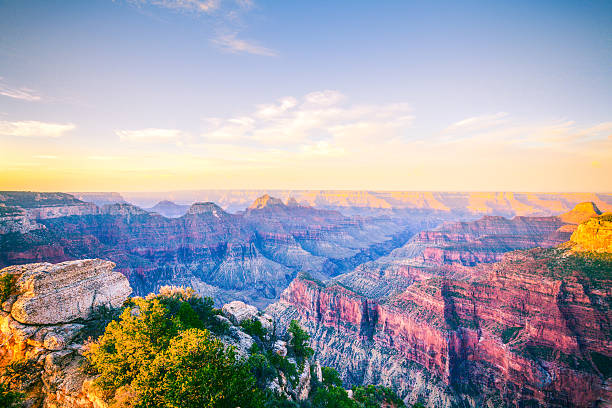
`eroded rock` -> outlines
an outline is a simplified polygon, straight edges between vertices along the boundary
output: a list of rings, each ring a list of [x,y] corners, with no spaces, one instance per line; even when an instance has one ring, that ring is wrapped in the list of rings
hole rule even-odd
[[[98,259],[89,260],[68,261],[56,264],[44,263],[13,266],[1,270],[0,274],[9,273],[16,275],[16,288],[19,295],[11,308],[11,314],[14,319],[25,324],[56,324],[70,322],[79,319],[87,320],[95,309],[102,306],[117,307],[121,305],[132,291],[127,279],[121,273],[113,271],[115,264],[111,262]]]
[[[225,304],[222,308],[223,313],[235,324],[241,324],[243,321],[255,318],[258,314],[258,310],[255,306],[248,305],[241,301],[232,301],[232,302]]]

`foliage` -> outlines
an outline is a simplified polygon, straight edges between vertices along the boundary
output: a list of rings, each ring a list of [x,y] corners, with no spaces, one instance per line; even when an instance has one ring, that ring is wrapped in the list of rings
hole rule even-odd
[[[511,340],[515,339],[518,334],[524,328],[522,327],[507,327],[501,334],[501,336],[503,343],[508,344]]]
[[[137,407],[182,407],[186,408],[215,407],[262,407],[263,393],[255,385],[255,379],[250,373],[248,365],[238,359],[232,349],[226,351],[220,341],[213,338],[207,330],[189,329],[171,339],[168,348],[156,356],[148,368],[140,372],[133,383],[133,388],[138,398]]]
[[[314,354],[314,350],[308,346],[308,342],[310,337],[308,333],[301,327],[297,320],[292,320],[288,329],[290,335],[290,339],[289,344],[293,353],[298,361],[302,361],[305,359],[310,358]]]
[[[102,322],[114,318],[106,327],[103,335],[89,344],[85,353],[91,374],[97,375],[95,384],[113,407],[147,408],[151,407],[188,408],[194,407],[223,408],[238,407],[249,408],[369,408],[381,406],[382,402],[391,402],[400,408],[401,402],[388,388],[371,386],[353,388],[354,398],[349,398],[337,371],[328,367],[322,367],[322,383],[312,377],[310,397],[305,401],[296,402],[269,388],[270,383],[282,377],[295,388],[305,361],[313,355],[308,333],[295,321],[290,323],[288,345],[291,357],[282,356],[270,349],[269,343],[274,342],[274,336],[267,342],[254,342],[250,349],[246,360],[238,358],[234,348],[225,346],[216,336],[229,331],[227,326],[220,326],[211,300],[198,297],[190,289],[176,288],[163,288],[160,294],[128,300],[119,316],[113,315],[114,311],[101,310],[96,314]],[[267,334],[259,320],[248,320],[241,325],[243,330],[253,336],[261,337]]]
[[[322,374],[323,384],[326,386],[342,386],[342,381],[338,372],[334,369],[330,367],[322,367]]]
[[[0,278],[0,303],[4,302],[8,299],[15,288],[15,278],[13,274],[4,273]]]
[[[330,386],[328,387],[321,387],[316,389],[312,398],[312,404],[313,408],[360,408],[356,401],[350,398],[349,397],[347,392],[344,388],[335,386]]]
[[[352,387],[353,398],[350,398],[346,390],[342,386],[342,382],[338,372],[334,369],[330,367],[322,367],[323,382],[319,384],[315,384],[312,400],[312,408],[376,408],[381,407],[383,403],[392,404],[396,407],[405,407],[403,401],[390,389],[386,387],[369,385],[367,386]]]
[[[8,384],[4,382],[0,382],[0,407],[11,408],[15,408],[20,407],[24,397],[23,393],[11,390]]]
[[[255,386],[255,380],[247,364],[237,359],[232,349],[226,350],[220,341],[211,336],[206,326],[218,331],[222,329],[214,317],[216,312],[212,307],[212,301],[201,299],[190,290],[165,288],[158,296],[131,299],[117,320],[110,321],[105,332],[97,341],[90,343],[85,354],[89,362],[91,372],[99,374],[96,383],[108,398],[120,391],[132,395],[122,406],[147,407],[192,407],[233,407],[239,404],[243,407],[258,407],[258,390]],[[238,385],[244,393],[238,392]]]
[[[597,352],[593,351],[590,354],[593,362],[601,373],[607,378],[610,378],[612,375],[612,358]]]
[[[121,312],[121,308],[112,308],[106,305],[100,305],[92,311],[88,320],[83,322],[85,326],[83,333],[84,338],[92,338],[94,339],[100,337],[104,332],[107,326],[111,321],[116,320],[120,317]]]
[[[353,388],[353,399],[363,408],[376,408],[381,406],[383,402],[391,403],[396,407],[404,407],[403,401],[390,389],[386,387],[380,386],[369,385],[364,387],[362,386]]]
[[[267,330],[263,326],[259,319],[249,319],[242,321],[241,326],[244,332],[252,336],[256,336],[262,339],[267,334]]]
[[[600,221],[605,221],[612,222],[612,213],[605,213],[596,218]]]

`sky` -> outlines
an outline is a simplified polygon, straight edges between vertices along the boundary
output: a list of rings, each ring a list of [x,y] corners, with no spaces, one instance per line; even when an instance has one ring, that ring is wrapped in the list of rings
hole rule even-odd
[[[319,189],[489,191],[612,191],[612,1],[409,1],[115,0],[0,0],[0,190],[75,191],[160,191],[190,189]]]

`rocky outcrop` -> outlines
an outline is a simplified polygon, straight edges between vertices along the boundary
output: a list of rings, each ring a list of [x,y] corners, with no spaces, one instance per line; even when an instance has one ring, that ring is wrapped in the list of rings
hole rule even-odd
[[[599,217],[595,217],[590,219],[584,223],[579,225],[575,232],[571,235],[571,241],[575,244],[574,249],[580,251],[591,251],[612,253],[612,213],[607,213]]]
[[[12,207],[0,205],[0,235],[12,233],[25,234],[29,233],[32,231],[45,228],[43,225],[31,219],[27,214],[26,210],[18,207]]]
[[[15,283],[14,301],[11,307],[11,317],[22,324],[36,325],[47,324],[57,324],[86,318],[95,310],[100,307],[109,307],[114,308],[120,306],[132,291],[125,276],[118,272],[113,271],[114,263],[97,259],[70,261],[57,264],[42,263],[12,266],[0,270],[0,275],[11,275]]]
[[[26,406],[52,408],[92,408],[101,406],[94,403],[98,398],[88,388],[90,380],[81,367],[83,359],[83,346],[92,328],[97,326],[98,310],[102,307],[112,308],[121,306],[131,292],[127,279],[122,274],[113,271],[114,263],[96,259],[66,262],[59,264],[33,264],[10,267],[0,270],[0,274],[8,292],[0,313],[0,368],[1,376],[10,374],[4,368],[11,365],[13,371],[18,367],[17,376],[10,380],[26,393]]]
[[[469,406],[502,406],[583,407],[606,406],[612,402],[610,384],[612,313],[609,302],[612,295],[612,263],[608,258],[573,252],[570,244],[558,248],[517,251],[505,255],[500,262],[471,268],[472,274],[461,279],[453,278],[454,269],[424,270],[420,280],[413,269],[398,274],[398,268],[357,271],[324,284],[303,276],[295,280],[283,294],[279,302],[268,307],[267,312],[276,318],[278,327],[297,317],[307,328],[313,337],[317,357],[325,364],[336,367],[348,383],[359,384],[371,382],[394,387],[410,404],[420,401],[431,407]],[[600,231],[599,220],[592,218],[579,228],[595,224]]]

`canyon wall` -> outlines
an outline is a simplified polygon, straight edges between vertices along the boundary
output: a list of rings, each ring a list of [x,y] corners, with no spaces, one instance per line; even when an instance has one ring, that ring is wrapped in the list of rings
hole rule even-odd
[[[348,384],[372,382],[394,387],[409,403],[422,402],[428,407],[485,406],[599,407],[611,405],[612,329],[612,254],[605,251],[596,252],[584,251],[585,241],[598,248],[607,248],[607,234],[600,234],[612,225],[605,215],[587,221],[579,226],[571,242],[555,248],[539,248],[509,252],[499,262],[463,268],[464,275],[457,277],[456,268],[438,265],[369,269],[364,267],[324,284],[306,275],[297,278],[282,295],[280,301],[268,307],[268,312],[281,322],[298,318],[312,334],[319,359],[325,364],[336,367]],[[589,239],[580,239],[588,233]]]
[[[276,299],[299,271],[306,271],[320,278],[327,278],[349,270],[360,264],[377,258],[404,244],[416,231],[439,222],[439,218],[429,215],[407,219],[400,219],[387,216],[367,217],[347,217],[335,211],[315,209],[292,202],[288,205],[266,195],[252,208],[241,214],[229,214],[214,203],[194,203],[182,217],[167,218],[126,203],[107,204],[101,207],[79,201],[68,195],[47,196],[36,193],[5,194],[6,202],[14,205],[21,204],[26,207],[2,207],[4,216],[0,217],[0,266],[33,262],[60,262],[65,260],[97,257],[111,260],[117,264],[117,270],[125,274],[138,295],[154,292],[166,284],[191,286],[204,295],[213,297],[219,303],[240,299],[262,306]]]

